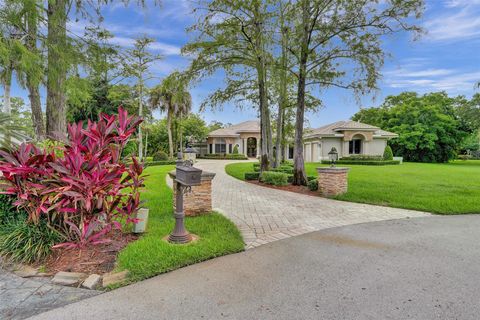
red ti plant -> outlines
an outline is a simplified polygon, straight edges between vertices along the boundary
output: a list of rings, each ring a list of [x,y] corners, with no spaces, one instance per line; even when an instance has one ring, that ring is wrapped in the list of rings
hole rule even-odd
[[[125,164],[120,157],[128,140],[142,121],[136,117],[129,117],[126,111],[119,107],[118,116],[102,114],[98,122],[89,122],[84,130],[82,123],[68,125],[68,140],[63,147],[63,157],[57,157],[54,153],[39,149],[32,144],[22,144],[17,150],[10,152],[0,150],[0,170],[4,176],[6,194],[16,194],[18,198],[15,204],[28,211],[30,221],[37,224],[41,219],[45,219],[49,224],[63,235],[67,241],[57,246],[78,247],[105,242],[107,234],[114,229],[120,230],[123,224],[134,222],[134,215],[140,204],[139,190],[143,185],[143,167],[134,157],[130,165]]]

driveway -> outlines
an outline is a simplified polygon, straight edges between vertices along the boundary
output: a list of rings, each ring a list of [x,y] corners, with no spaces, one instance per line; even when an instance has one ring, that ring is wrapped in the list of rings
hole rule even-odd
[[[480,216],[432,216],[434,217],[383,221],[327,229],[270,243],[244,252],[193,265],[39,315],[35,319],[167,319],[354,319],[422,319],[477,319],[480,312],[480,276],[478,270],[480,263]]]
[[[230,176],[225,173],[225,165],[236,161],[210,160],[201,160],[195,165],[207,171],[215,172],[216,176],[213,181],[212,203],[213,207],[231,219],[238,227],[242,233],[247,249],[281,239],[323,229],[347,225],[376,221],[430,216],[428,213],[402,209],[339,201],[318,197],[272,189],[241,181]]]

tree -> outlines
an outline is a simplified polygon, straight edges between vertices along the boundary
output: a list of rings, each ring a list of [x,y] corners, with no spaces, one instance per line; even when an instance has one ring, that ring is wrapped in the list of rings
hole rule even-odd
[[[145,90],[145,81],[150,80],[149,68],[153,62],[163,58],[159,55],[151,54],[148,50],[149,46],[154,40],[145,36],[135,39],[134,48],[127,50],[127,55],[123,61],[125,71],[125,75],[132,77],[136,79],[136,86],[138,98],[138,116],[143,117],[144,100]],[[139,146],[138,151],[139,159],[142,160],[143,156],[143,148],[142,129],[140,125],[138,128],[138,144]]]
[[[152,108],[159,109],[167,114],[168,143],[169,141],[169,155],[172,159],[174,155],[173,145],[174,147],[173,136],[173,120],[177,117],[181,117],[182,115],[186,115],[190,112],[192,104],[191,96],[188,90],[188,80],[178,72],[173,72],[168,76],[158,85],[150,91],[150,104]]]
[[[197,37],[182,49],[184,53],[196,56],[190,67],[190,72],[197,77],[207,76],[220,69],[225,72],[226,86],[210,95],[202,106],[208,104],[215,106],[227,101],[234,100],[240,105],[246,101],[256,103],[258,107],[260,118],[261,136],[260,140],[261,170],[267,170],[273,155],[270,118],[270,112],[268,104],[267,74],[270,57],[268,51],[269,41],[272,31],[268,27],[271,23],[271,14],[269,10],[270,1],[245,1],[215,0],[211,1],[201,1],[196,11],[202,13],[197,23],[189,29],[196,32]]]
[[[423,4],[422,0],[389,1],[381,2],[374,0],[299,0],[295,4],[289,14],[289,18],[293,32],[289,39],[288,49],[296,61],[296,66],[292,71],[297,79],[296,123],[294,153],[294,173],[293,184],[306,185],[306,177],[303,154],[303,132],[305,117],[305,99],[308,88],[314,85],[321,90],[331,87],[335,87],[354,90],[357,95],[368,92],[376,88],[376,84],[379,77],[379,71],[383,63],[384,52],[381,46],[381,37],[387,34],[403,31],[419,31],[419,28],[409,23],[412,16],[419,17],[423,9]]]
[[[465,101],[462,97],[450,98],[445,92],[431,93],[421,96],[413,92],[405,92],[397,96],[388,96],[380,107],[376,108],[363,109],[353,116],[353,120],[367,123],[398,134],[400,136],[390,142],[394,154],[403,156],[406,161],[425,162],[447,162],[455,157],[465,138],[468,134],[456,115],[459,104]]]

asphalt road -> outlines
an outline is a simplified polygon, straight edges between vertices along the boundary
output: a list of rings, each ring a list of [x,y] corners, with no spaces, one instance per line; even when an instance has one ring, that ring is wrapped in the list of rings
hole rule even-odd
[[[418,218],[367,223],[323,230],[275,242],[238,254],[227,256],[191,266],[39,315],[35,319],[264,319],[480,319],[480,215]]]

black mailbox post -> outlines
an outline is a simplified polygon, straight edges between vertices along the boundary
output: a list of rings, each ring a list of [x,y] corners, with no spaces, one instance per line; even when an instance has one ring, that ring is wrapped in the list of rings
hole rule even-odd
[[[184,223],[185,214],[184,212],[183,197],[184,193],[190,191],[192,186],[197,186],[201,184],[201,176],[202,170],[193,167],[193,162],[189,160],[183,161],[182,153],[179,151],[176,163],[176,206],[174,215],[175,221],[175,225],[174,229],[168,238],[168,241],[172,243],[181,244],[187,243],[192,240],[192,236],[186,229]]]

